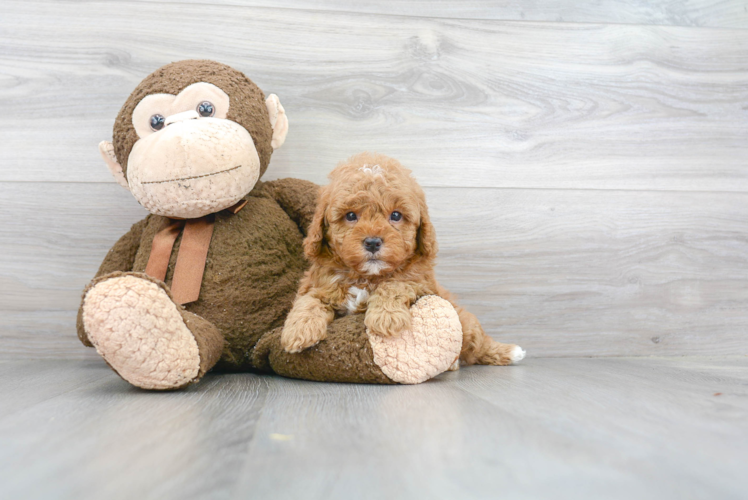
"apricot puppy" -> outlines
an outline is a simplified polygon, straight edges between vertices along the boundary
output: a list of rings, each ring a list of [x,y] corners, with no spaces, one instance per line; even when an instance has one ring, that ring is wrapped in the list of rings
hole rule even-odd
[[[331,183],[322,190],[315,214],[304,243],[305,254],[312,264],[303,279],[292,309],[286,319],[280,341],[287,352],[296,353],[314,345],[325,338],[328,324],[338,315],[365,313],[365,323],[370,334],[387,337],[398,335],[411,326],[410,306],[419,298],[426,295],[437,295],[449,301],[456,308],[463,330],[463,342],[460,358],[462,364],[506,365],[521,360],[526,353],[519,346],[499,343],[487,336],[476,317],[456,304],[452,295],[437,283],[434,272],[437,243],[434,229],[430,221],[424,193],[409,171],[396,160],[379,154],[361,153],[340,164],[329,176]]]

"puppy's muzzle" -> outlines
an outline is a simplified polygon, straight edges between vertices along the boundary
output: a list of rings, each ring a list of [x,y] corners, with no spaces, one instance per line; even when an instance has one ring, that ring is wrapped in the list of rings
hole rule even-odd
[[[365,249],[369,252],[373,254],[380,250],[380,249],[383,244],[383,240],[378,237],[368,237],[363,240],[363,245]]]

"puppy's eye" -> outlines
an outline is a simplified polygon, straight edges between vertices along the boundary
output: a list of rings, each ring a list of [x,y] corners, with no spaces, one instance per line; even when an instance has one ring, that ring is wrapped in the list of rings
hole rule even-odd
[[[400,212],[396,211],[395,211],[391,213],[390,218],[391,221],[396,222],[400,221],[402,219],[402,215]]]
[[[202,101],[197,107],[197,111],[200,116],[205,117],[212,117],[215,113],[215,109],[212,103],[208,101]]]
[[[355,212],[348,212],[345,216],[346,220],[350,222],[354,222],[357,221],[357,216]]]
[[[159,114],[156,114],[150,117],[150,126],[152,130],[156,131],[160,130],[164,127],[165,121],[165,117]]]

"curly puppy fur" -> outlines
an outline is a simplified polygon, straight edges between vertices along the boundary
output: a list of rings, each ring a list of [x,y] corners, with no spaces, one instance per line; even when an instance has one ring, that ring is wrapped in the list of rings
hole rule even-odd
[[[498,343],[486,335],[476,317],[455,303],[453,295],[437,283],[434,273],[437,244],[434,228],[430,221],[424,193],[409,171],[396,160],[380,154],[361,153],[340,164],[329,176],[330,184],[323,189],[304,244],[305,253],[312,265],[303,278],[292,309],[285,322],[280,341],[287,352],[299,352],[325,339],[328,324],[337,316],[365,312],[365,324],[371,334],[390,337],[410,328],[411,320],[409,308],[419,297],[436,294],[452,303],[458,313],[463,331],[463,343],[460,358],[462,364],[506,365],[521,358],[521,349],[514,345]]]

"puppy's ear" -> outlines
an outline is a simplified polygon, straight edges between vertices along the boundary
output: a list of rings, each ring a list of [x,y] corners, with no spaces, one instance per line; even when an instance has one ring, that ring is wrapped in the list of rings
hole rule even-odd
[[[322,255],[325,250],[326,245],[325,234],[326,230],[325,213],[327,209],[329,200],[329,188],[326,187],[321,190],[319,200],[311,223],[308,229],[306,237],[303,242],[304,252],[306,256],[309,260],[314,262]]]
[[[424,200],[420,205],[421,216],[420,223],[417,231],[416,240],[416,253],[427,259],[432,259],[436,257],[438,249],[435,230],[430,220],[427,207]]]

